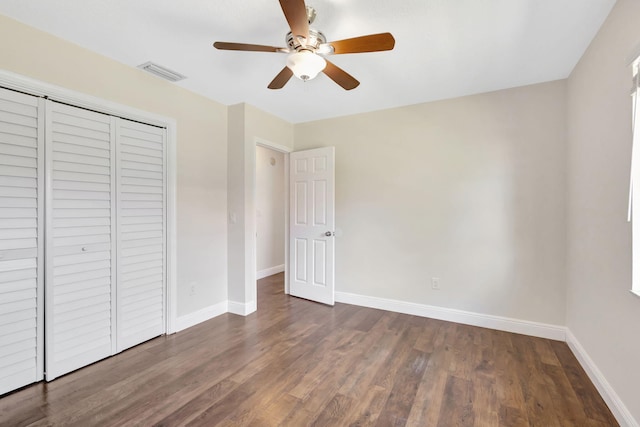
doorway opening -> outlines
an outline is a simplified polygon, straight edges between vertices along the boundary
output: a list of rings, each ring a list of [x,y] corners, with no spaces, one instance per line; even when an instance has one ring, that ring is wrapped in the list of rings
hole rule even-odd
[[[256,201],[255,206],[256,228],[256,279],[258,280],[284,271],[285,251],[285,232],[284,227],[285,223],[284,198],[285,183],[284,178],[284,166],[285,154],[263,146],[256,145]]]
[[[253,247],[254,253],[256,280],[256,296],[258,280],[276,274],[284,272],[284,293],[289,294],[288,268],[289,202],[289,154],[292,149],[268,141],[256,138],[255,142],[254,183],[254,199],[255,213],[254,217],[256,234]]]

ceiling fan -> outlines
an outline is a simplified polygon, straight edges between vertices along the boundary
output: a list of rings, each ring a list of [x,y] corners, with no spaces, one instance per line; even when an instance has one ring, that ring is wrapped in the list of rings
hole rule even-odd
[[[268,86],[269,89],[281,89],[293,75],[304,81],[310,80],[316,77],[319,72],[323,72],[336,83],[346,90],[355,89],[360,83],[354,77],[324,58],[324,55],[371,52],[393,50],[396,41],[390,33],[375,34],[329,42],[321,32],[308,27],[314,20],[317,12],[311,7],[306,6],[304,0],[280,0],[281,7],[291,30],[286,36],[287,48],[280,47],[228,42],[215,42],[213,47],[223,50],[252,51],[265,52],[288,53],[287,64]]]

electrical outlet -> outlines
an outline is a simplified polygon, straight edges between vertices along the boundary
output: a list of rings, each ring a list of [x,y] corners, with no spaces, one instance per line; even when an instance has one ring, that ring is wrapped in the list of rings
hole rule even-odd
[[[433,290],[440,290],[440,278],[434,277],[432,277],[431,281],[431,285]]]
[[[194,296],[196,293],[196,282],[190,282],[189,287],[189,296]]]

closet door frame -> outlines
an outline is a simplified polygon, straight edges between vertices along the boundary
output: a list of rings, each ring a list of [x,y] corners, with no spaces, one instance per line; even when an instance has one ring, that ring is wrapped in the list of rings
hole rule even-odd
[[[177,306],[176,233],[176,148],[177,144],[176,133],[176,121],[172,118],[148,112],[67,89],[32,79],[0,69],[0,86],[36,96],[106,114],[165,128],[166,132],[166,162],[167,166],[166,175],[167,184],[166,189],[167,196],[166,207],[166,300],[166,323],[165,328],[167,334],[175,333],[177,328]]]

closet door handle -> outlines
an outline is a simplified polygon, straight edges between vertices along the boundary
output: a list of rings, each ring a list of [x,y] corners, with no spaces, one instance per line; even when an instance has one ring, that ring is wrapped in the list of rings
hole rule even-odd
[[[84,252],[85,252],[89,249],[87,247],[83,247],[80,249]]]

